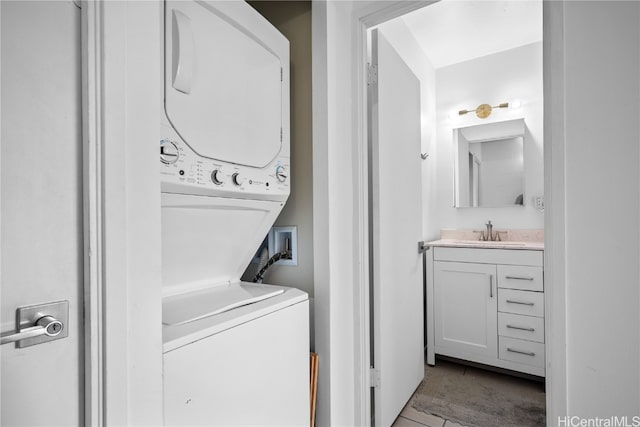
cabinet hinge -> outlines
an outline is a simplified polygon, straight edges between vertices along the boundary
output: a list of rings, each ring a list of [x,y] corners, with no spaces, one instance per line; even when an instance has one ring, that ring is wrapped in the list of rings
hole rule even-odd
[[[377,84],[378,80],[378,67],[379,66],[375,65],[368,64],[368,72],[367,81],[368,85],[370,85]]]
[[[281,126],[280,133],[280,142],[283,142],[283,129]]]
[[[281,82],[283,82],[283,69],[281,66],[280,72]]]
[[[381,381],[380,376],[380,372],[379,370],[374,368],[370,368],[370,388],[380,388],[380,383]]]

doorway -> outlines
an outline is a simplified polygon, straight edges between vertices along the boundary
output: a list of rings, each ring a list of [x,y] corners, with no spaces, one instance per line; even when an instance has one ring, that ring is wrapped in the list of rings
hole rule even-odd
[[[423,237],[427,240],[438,240],[442,228],[473,229],[482,227],[488,217],[500,223],[500,228],[521,229],[544,229],[544,212],[543,208],[544,180],[542,146],[543,103],[542,72],[542,3],[526,2],[523,9],[504,4],[455,2],[444,1],[435,4],[379,25],[378,30],[387,35],[392,45],[420,76],[421,119],[422,130],[421,153],[424,160],[422,169]],[[506,120],[518,116],[528,117],[524,159],[526,159],[523,196],[515,199],[524,201],[519,207],[460,208],[453,207],[454,182],[453,175],[454,165],[451,138],[453,129],[476,124]],[[460,114],[460,110],[473,110],[482,103],[518,105],[516,108],[495,109],[493,115],[486,120]],[[416,41],[422,37],[429,41],[424,45]],[[375,310],[373,307],[371,325],[375,325]],[[377,171],[372,166],[371,172],[374,176]],[[371,305],[375,308],[375,294]],[[513,33],[515,37],[503,37]],[[486,191],[478,189],[475,194]],[[376,242],[373,234],[370,241]]]

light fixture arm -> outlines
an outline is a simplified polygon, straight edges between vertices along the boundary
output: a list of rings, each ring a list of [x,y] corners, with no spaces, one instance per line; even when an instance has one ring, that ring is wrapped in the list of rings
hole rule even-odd
[[[483,119],[488,117],[491,113],[493,108],[508,108],[510,103],[506,102],[507,103],[501,103],[497,105],[493,106],[487,104],[483,104],[479,105],[476,109],[468,110],[466,109],[457,111],[459,115],[463,115],[467,114],[471,112],[475,112],[477,117]]]

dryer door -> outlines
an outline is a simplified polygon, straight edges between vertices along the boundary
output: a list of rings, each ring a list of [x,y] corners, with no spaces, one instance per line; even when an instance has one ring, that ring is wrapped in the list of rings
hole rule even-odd
[[[285,93],[284,76],[289,59],[288,42],[277,30],[245,2],[218,2],[166,1],[165,7],[165,109],[168,120],[180,137],[200,156],[231,163],[255,167],[266,167],[279,153],[282,145],[284,113],[283,98]]]

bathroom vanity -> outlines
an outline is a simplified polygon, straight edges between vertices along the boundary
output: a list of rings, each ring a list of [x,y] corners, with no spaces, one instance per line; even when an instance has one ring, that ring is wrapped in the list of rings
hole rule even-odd
[[[447,238],[427,243],[427,362],[434,366],[436,354],[539,376],[545,376],[545,335],[543,265],[543,241],[479,241]]]

